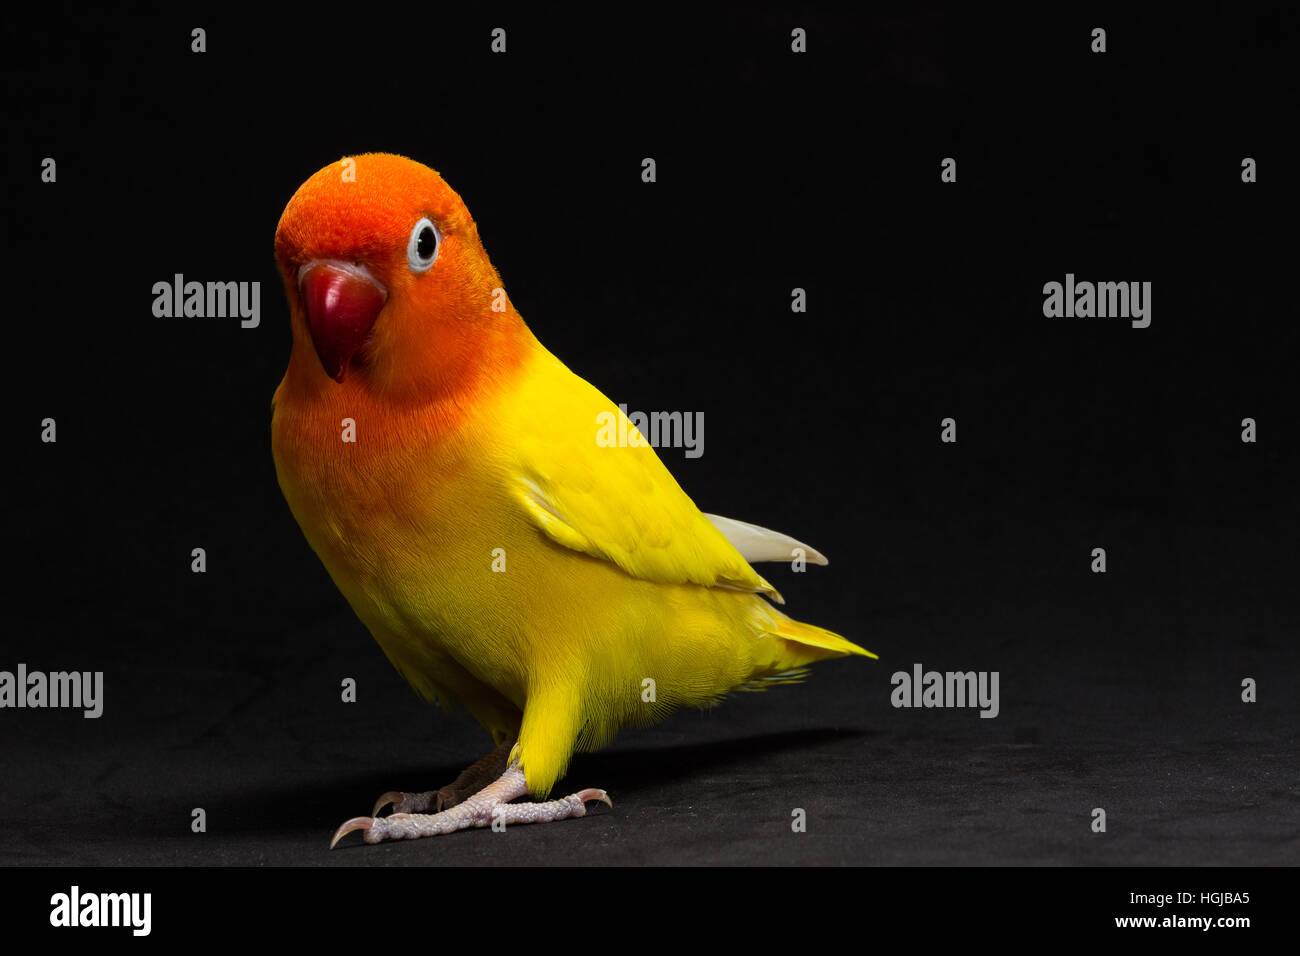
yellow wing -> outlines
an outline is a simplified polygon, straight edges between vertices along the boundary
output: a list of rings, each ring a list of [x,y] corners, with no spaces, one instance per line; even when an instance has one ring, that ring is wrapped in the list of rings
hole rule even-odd
[[[688,583],[762,593],[783,604],[782,599],[692,501],[618,406],[546,352],[535,365],[516,399],[521,427],[515,437],[511,464],[516,497],[543,532],[560,545],[616,565],[632,576],[658,583]],[[619,435],[627,435],[626,446],[616,443]]]

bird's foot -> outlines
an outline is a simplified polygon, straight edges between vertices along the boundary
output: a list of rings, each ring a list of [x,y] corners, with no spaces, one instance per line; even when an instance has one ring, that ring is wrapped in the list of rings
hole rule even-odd
[[[524,774],[517,766],[510,768],[496,781],[447,810],[431,814],[396,812],[386,817],[357,817],[347,821],[337,830],[330,844],[331,850],[343,836],[353,831],[364,831],[363,838],[366,843],[375,844],[385,840],[412,839],[445,834],[468,828],[550,822],[586,816],[586,802],[600,800],[612,806],[612,802],[604,790],[589,788],[559,799],[545,802],[510,803],[528,792]],[[430,794],[413,794],[402,796],[426,797]]]
[[[427,810],[442,811],[455,806],[500,778],[507,768],[508,760],[514,740],[508,737],[495,749],[462,772],[453,783],[439,789],[420,793],[410,792],[390,791],[381,795],[372,809],[372,816],[377,816],[384,807],[392,803],[392,813],[419,813]]]

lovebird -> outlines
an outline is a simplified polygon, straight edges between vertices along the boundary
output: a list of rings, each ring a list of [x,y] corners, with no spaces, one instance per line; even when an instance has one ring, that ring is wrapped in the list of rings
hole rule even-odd
[[[587,789],[549,800],[575,751],[599,748],[625,726],[647,725],[680,708],[713,706],[731,692],[799,681],[811,662],[848,655],[876,656],[830,630],[792,620],[774,605],[784,600],[750,562],[827,560],[813,548],[766,528],[701,512],[617,404],[565,366],[540,343],[511,303],[464,202],[433,169],[399,155],[366,153],[325,166],[300,186],[283,211],[275,235],[275,254],[289,305],[292,341],[287,370],[273,397],[272,450],[280,489],[312,549],[389,660],[419,695],[444,707],[460,705],[491,734],[494,750],[438,790],[384,793],[370,815],[343,822],[329,846],[358,829],[367,843],[444,834],[470,827],[548,822],[584,816],[589,801],[612,803],[604,789]],[[628,440],[609,442],[610,421]]]

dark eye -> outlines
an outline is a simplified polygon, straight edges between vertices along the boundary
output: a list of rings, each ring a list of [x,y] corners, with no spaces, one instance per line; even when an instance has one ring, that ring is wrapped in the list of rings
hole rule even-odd
[[[441,236],[437,228],[431,220],[425,217],[415,224],[408,242],[408,262],[413,272],[422,273],[428,271],[436,260],[440,244]]]
[[[433,228],[429,226],[425,226],[420,232],[417,241],[417,254],[422,260],[431,258],[436,247],[436,237]]]

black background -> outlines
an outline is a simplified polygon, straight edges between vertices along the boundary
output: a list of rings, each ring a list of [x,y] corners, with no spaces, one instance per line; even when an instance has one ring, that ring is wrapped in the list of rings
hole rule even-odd
[[[451,11],[428,6],[235,17],[219,11],[51,14],[6,35],[6,234],[9,610],[0,668],[104,670],[105,716],[48,710],[0,711],[0,861],[11,864],[917,863],[1258,864],[1297,859],[1297,464],[1294,128],[1296,20],[1280,7],[1180,13],[895,10],[853,14],[789,6],[620,18],[579,9]],[[438,169],[465,200],[514,303],[541,340],[574,370],[630,409],[703,411],[705,455],[661,454],[699,507],[788,531],[830,555],[829,568],[764,567],[796,616],[839,631],[881,655],[818,665],[808,683],[681,715],[572,763],[568,784],[608,788],[616,805],[577,822],[326,852],[332,829],[384,790],[436,788],[484,751],[488,739],[466,716],[429,709],[404,686],[312,555],[277,489],[269,445],[270,398],[289,355],[287,312],[271,252],[275,223],[297,185],[326,163],[363,151],[400,152]],[[1001,673],[1001,714],[891,708],[890,675],[915,664]],[[1043,318],[1041,286],[1070,272],[1082,280],[1152,281],[1152,322]],[[261,320],[154,318],[152,284],[185,279],[262,282]],[[808,29],[808,54],[789,52],[793,26]],[[492,27],[507,28],[508,54],[489,52]],[[1108,29],[1108,53],[1089,52],[1092,27]],[[358,679],[358,703],[339,702],[342,678]],[[957,158],[958,183],[940,183],[940,160]],[[938,441],[945,416],[958,420],[958,444]],[[208,573],[190,573],[191,548],[207,549]],[[1242,678],[1259,681],[1259,703],[1240,702]],[[1244,156],[1259,161],[1259,183],[1240,182]],[[1093,547],[1107,548],[1108,573],[1089,572]],[[191,808],[206,808],[208,833],[190,833]],[[1241,418],[1258,420],[1258,443],[1240,442]],[[45,416],[58,420],[58,444],[38,440]],[[43,157],[57,158],[57,184],[39,181]],[[207,29],[207,53],[190,53],[192,27]],[[808,810],[808,833],[790,832],[793,807]],[[808,313],[790,313],[794,286],[807,289]],[[1092,808],[1107,809],[1108,833],[1090,832]],[[644,156],[656,158],[658,182],[640,181]]]

